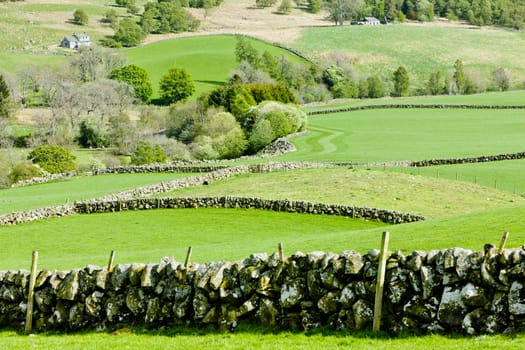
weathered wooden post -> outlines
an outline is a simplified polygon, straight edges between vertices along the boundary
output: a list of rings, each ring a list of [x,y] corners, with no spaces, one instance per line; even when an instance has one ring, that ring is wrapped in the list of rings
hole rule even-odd
[[[111,271],[113,266],[115,254],[115,252],[113,249],[110,254],[110,258],[109,258],[107,270],[110,271]]]
[[[284,251],[282,242],[279,242],[278,246],[279,256],[281,263],[285,262],[284,261]]]
[[[192,253],[192,248],[193,247],[189,246],[187,251],[186,260],[185,258],[184,268],[187,269],[187,268],[190,263],[190,261]]]
[[[505,245],[509,235],[509,232],[504,232],[497,252],[500,254],[503,252]]]
[[[382,303],[384,286],[385,278],[386,263],[388,256],[388,252],[389,232],[383,232],[382,237],[381,249],[380,253],[378,269],[376,286],[375,301],[374,313],[373,326],[373,332],[379,332],[381,323],[382,311]]]
[[[30,275],[30,279],[28,295],[28,302],[27,304],[26,315],[25,332],[27,333],[31,332],[32,328],[32,321],[34,301],[34,289],[36,280],[38,257],[38,251],[32,251],[32,262]]]

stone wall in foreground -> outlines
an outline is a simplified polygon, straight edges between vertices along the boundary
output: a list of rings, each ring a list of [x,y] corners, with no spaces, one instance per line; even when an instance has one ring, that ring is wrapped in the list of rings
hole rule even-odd
[[[376,280],[379,252],[375,250],[363,255],[353,251],[345,251],[340,254],[318,252],[304,253],[298,252],[281,260],[280,255],[254,254],[242,261],[184,265],[164,257],[159,264],[119,264],[111,270],[94,266],[62,272],[42,270],[38,272],[35,286],[34,327],[38,331],[51,330],[67,332],[89,329],[108,330],[127,325],[155,328],[183,325],[195,326],[212,325],[224,330],[234,330],[240,321],[284,328],[308,329],[328,326],[338,330],[358,330],[370,327],[373,317]],[[468,334],[511,332],[523,330],[525,326],[525,248],[509,249],[499,254],[488,244],[483,251],[472,251],[459,248],[426,252],[416,251],[406,255],[399,251],[391,254],[387,262],[382,324],[382,329],[395,333],[406,330],[424,333],[437,332],[441,333],[462,332]],[[0,327],[24,328],[29,280],[29,271],[0,271]]]

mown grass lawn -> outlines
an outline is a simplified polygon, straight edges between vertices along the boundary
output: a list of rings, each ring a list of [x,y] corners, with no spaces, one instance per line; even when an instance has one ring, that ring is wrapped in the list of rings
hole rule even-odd
[[[0,189],[0,214],[30,209],[50,206],[61,205],[78,200],[94,198],[147,185],[168,181],[187,176],[189,174],[177,173],[156,173],[151,174],[126,174],[110,175],[88,176],[76,176],[68,179],[42,184],[5,189]]]
[[[308,119],[308,134],[290,139],[298,151],[276,157],[274,160],[293,161],[379,162],[383,161],[465,157],[525,151],[525,145],[522,140],[525,129],[523,118],[523,110],[424,109],[377,109],[312,116]]]

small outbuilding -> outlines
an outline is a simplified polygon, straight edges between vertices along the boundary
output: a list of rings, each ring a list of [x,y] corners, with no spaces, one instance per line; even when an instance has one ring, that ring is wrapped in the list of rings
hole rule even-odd
[[[91,44],[90,36],[85,33],[81,34],[74,33],[72,36],[67,36],[63,38],[60,44],[61,47],[76,49],[78,49],[83,46],[90,46]]]
[[[382,23],[377,18],[373,17],[365,17],[363,20],[358,22],[358,24],[363,25],[379,25]]]

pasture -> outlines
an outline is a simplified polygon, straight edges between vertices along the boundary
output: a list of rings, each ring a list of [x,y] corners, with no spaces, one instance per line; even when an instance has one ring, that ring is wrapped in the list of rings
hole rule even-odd
[[[329,114],[309,117],[308,133],[290,140],[299,151],[276,157],[277,160],[288,161],[374,162],[464,157],[517,152],[523,151],[525,147],[522,141],[522,136],[525,131],[523,119],[524,110],[426,109],[377,109]]]
[[[386,26],[347,26],[312,28],[303,31],[301,38],[292,43],[291,46],[321,60],[331,55],[338,54],[346,59],[357,73],[376,73],[390,79],[394,71],[401,65],[405,66],[411,77],[412,88],[422,87],[432,72],[439,71],[452,73],[454,62],[458,59],[462,60],[466,71],[479,78],[490,77],[490,73],[499,66],[512,73],[514,85],[521,87],[521,83],[525,77],[525,66],[522,59],[525,47],[517,44],[524,41],[525,33],[507,30],[430,25],[404,25],[394,24]]]
[[[56,47],[64,36],[70,35],[74,32],[87,32],[95,43],[107,35],[113,34],[113,30],[102,20],[106,12],[111,9],[115,10],[120,17],[128,16],[124,7],[118,7],[114,5],[114,1],[110,2],[101,0],[55,1],[31,0],[16,2],[0,2],[0,32],[2,32],[2,40],[0,40],[0,51],[23,52],[32,54],[37,60],[55,52]],[[89,17],[88,25],[79,26],[72,23],[73,14],[76,9],[82,9]],[[134,3],[141,7],[146,1],[139,0]]]
[[[66,203],[84,199],[88,199],[102,196],[164,181],[168,181],[187,176],[189,174],[171,173],[161,173],[157,174],[133,174],[111,175],[89,176],[76,176],[71,178],[48,183],[0,190],[0,214],[5,214],[11,212],[51,206],[62,205]]]
[[[154,90],[153,97],[158,97],[158,84],[162,76],[171,68],[175,66],[187,69],[195,83],[196,91],[193,96],[198,97],[205,91],[211,90],[223,85],[237,66],[235,55],[236,35],[209,35],[165,40],[134,48],[121,51],[128,59],[130,64],[135,64],[147,70]],[[278,57],[284,56],[292,62],[305,61],[294,54],[270,44],[259,40],[249,39],[249,42],[262,54],[265,50]]]
[[[117,250],[115,263],[158,262],[163,256],[173,256],[178,261],[184,261],[188,245],[193,247],[192,262],[232,261],[243,259],[256,252],[266,252],[270,255],[277,250],[277,244],[282,241],[289,255],[295,251],[330,250],[341,250],[332,241],[350,241],[351,232],[386,226],[379,223],[338,217],[281,213],[257,210],[215,209],[167,209],[159,210],[125,212],[106,214],[77,215],[2,228],[2,246],[0,250],[0,267],[14,269],[24,267],[33,250],[39,250],[41,268],[66,269],[93,264],[105,266],[111,250]],[[31,245],[18,245],[19,237],[25,237]],[[372,249],[378,242],[371,242],[369,248],[362,242],[360,248]],[[59,241],[67,244],[56,245]],[[376,236],[372,241],[378,241]]]
[[[285,199],[381,208],[422,215],[428,218],[440,218],[481,211],[518,204],[525,204],[525,198],[508,193],[463,182],[379,170],[375,171],[360,169],[334,168],[330,169],[314,169],[243,175],[213,183],[208,186],[181,189],[161,196],[180,196],[187,197],[220,196],[257,197],[271,199]]]
[[[382,168],[330,169],[247,175],[169,194],[189,196],[222,194],[285,198],[386,208],[425,215],[428,221],[394,226],[346,218],[232,209],[180,209],[71,216],[0,228],[0,269],[29,268],[31,250],[40,250],[40,268],[64,269],[92,264],[106,265],[110,249],[117,251],[116,263],[157,261],[164,256],[173,256],[181,262],[190,244],[194,250],[192,261],[199,262],[242,259],[255,252],[274,253],[278,242],[284,242],[285,252],[322,250],[340,252],[349,248],[363,252],[379,247],[381,231],[391,231],[390,250],[429,250],[457,246],[480,251],[485,243],[497,243],[503,231],[511,232],[507,247],[521,246],[525,240],[525,185],[522,175],[525,160],[419,169]],[[293,139],[298,151],[271,160],[364,162],[473,156],[523,151],[523,110],[389,110],[385,109],[334,114],[309,118],[309,134]],[[343,55],[352,63],[357,73],[382,73],[386,79],[401,64],[408,68],[414,87],[419,87],[432,71],[451,72],[454,60],[462,59],[468,73],[487,76],[495,68],[502,67],[511,72],[516,87],[525,79],[522,42],[525,34],[512,31],[442,27],[393,25],[377,27],[332,27],[308,29],[300,39],[290,45],[320,59],[335,53]],[[489,349],[520,348],[525,341],[523,333],[515,336],[449,337],[439,336],[390,338],[384,334],[374,336],[368,333],[345,334],[325,330],[295,333],[240,327],[235,334],[221,334],[209,329],[136,330],[116,335],[93,333],[59,336],[48,334],[25,337],[11,331],[0,331],[1,346],[11,349],[77,348],[82,349],[137,348],[161,349],[170,347],[196,349],[207,347],[230,349],[318,349],[322,347],[388,349],[427,348],[438,349],[483,347]],[[19,3],[0,4],[0,69],[14,71],[23,63],[56,64],[65,60],[65,54],[52,48],[64,36],[80,29],[68,22],[75,8],[84,8],[91,17],[87,29],[96,41],[113,31],[99,21],[109,5],[103,0],[84,0],[73,2],[27,0]],[[179,65],[189,69],[197,83],[197,94],[222,84],[234,66],[234,36],[209,36],[164,41],[134,49],[122,50],[129,60],[148,69],[154,84],[169,65]],[[187,174],[140,174],[72,178],[64,181],[0,191],[0,213],[53,205],[90,198],[176,178]],[[521,105],[525,94],[522,90],[508,93],[341,102],[327,106],[307,107],[312,110],[354,105],[394,103],[494,104]],[[255,47],[280,55],[284,52],[256,40]]]
[[[494,188],[523,196],[525,193],[525,178],[520,175],[525,173],[525,160],[511,160],[489,163],[484,163],[462,164],[437,166],[420,168],[386,167],[377,168],[377,170],[382,170],[400,172],[405,174],[425,176],[431,178],[441,178],[450,180],[466,182],[489,188]]]

